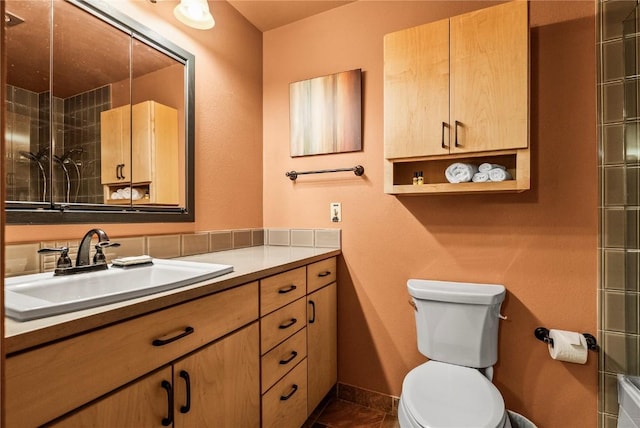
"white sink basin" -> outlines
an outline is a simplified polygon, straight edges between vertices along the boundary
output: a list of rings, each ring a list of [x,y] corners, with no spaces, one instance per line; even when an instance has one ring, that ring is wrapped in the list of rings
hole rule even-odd
[[[64,276],[53,276],[52,272],[14,277],[5,279],[5,305],[6,315],[20,321],[24,321],[113,303],[185,286],[216,277],[233,271],[233,266],[227,265],[160,259],[153,259],[153,264],[126,268],[112,267],[101,271]]]
[[[618,423],[617,428],[640,428],[640,377],[618,374],[618,398],[619,406]]]

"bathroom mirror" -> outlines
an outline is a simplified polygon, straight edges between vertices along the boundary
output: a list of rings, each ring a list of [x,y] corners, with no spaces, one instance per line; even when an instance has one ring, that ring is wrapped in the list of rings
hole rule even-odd
[[[6,38],[7,72],[5,173],[7,222],[15,224],[43,223],[150,222],[194,221],[194,148],[194,56],[116,10],[107,1],[65,0],[6,0]]]

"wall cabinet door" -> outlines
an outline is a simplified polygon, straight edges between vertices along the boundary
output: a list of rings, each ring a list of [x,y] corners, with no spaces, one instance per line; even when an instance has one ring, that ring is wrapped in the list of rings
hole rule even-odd
[[[385,80],[384,92],[385,122],[385,158],[393,159],[523,148],[528,147],[528,39],[528,5],[526,1],[515,1],[386,35],[384,40]]]
[[[307,326],[308,342],[307,356],[308,362],[308,378],[307,383],[308,411],[312,412],[337,381],[337,298],[336,294],[337,286],[335,282],[307,296],[308,322]]]
[[[260,380],[259,357],[259,325],[255,323],[209,346],[174,364],[175,405],[174,403],[175,427],[203,427],[210,426],[246,428],[259,427],[260,421]]]
[[[449,153],[449,21],[448,19],[385,35],[384,40],[384,125],[385,159],[445,154]]]
[[[526,1],[515,1],[451,18],[450,44],[451,56],[451,118],[452,135],[451,153],[459,153],[522,148],[528,147],[528,117],[529,47],[528,5]]]
[[[131,110],[129,105],[124,106],[101,112],[101,180],[102,184],[121,183],[125,184],[131,180],[131,176],[130,171],[131,167],[130,163],[131,153],[130,149],[131,123],[130,114]]]

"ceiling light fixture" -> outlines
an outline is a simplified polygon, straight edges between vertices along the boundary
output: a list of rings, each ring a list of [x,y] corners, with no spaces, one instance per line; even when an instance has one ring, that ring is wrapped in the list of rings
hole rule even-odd
[[[214,19],[210,12],[208,5],[207,0],[180,0],[180,3],[174,8],[174,14],[177,19],[183,23],[193,28],[204,30],[211,29],[215,24]]]

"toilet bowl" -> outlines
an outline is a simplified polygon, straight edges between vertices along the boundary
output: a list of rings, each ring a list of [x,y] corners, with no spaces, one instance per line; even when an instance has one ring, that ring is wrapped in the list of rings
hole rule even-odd
[[[500,308],[506,293],[504,286],[492,284],[477,284],[441,281],[410,279],[407,284],[414,305],[418,348],[421,353],[431,360],[409,371],[403,382],[398,412],[400,428],[512,428],[501,394],[491,381],[494,366],[498,356],[498,327],[500,316]]]
[[[402,392],[398,410],[398,418],[401,428],[512,428],[502,398],[496,387],[479,370],[435,361],[429,361],[411,370],[403,381]]]

